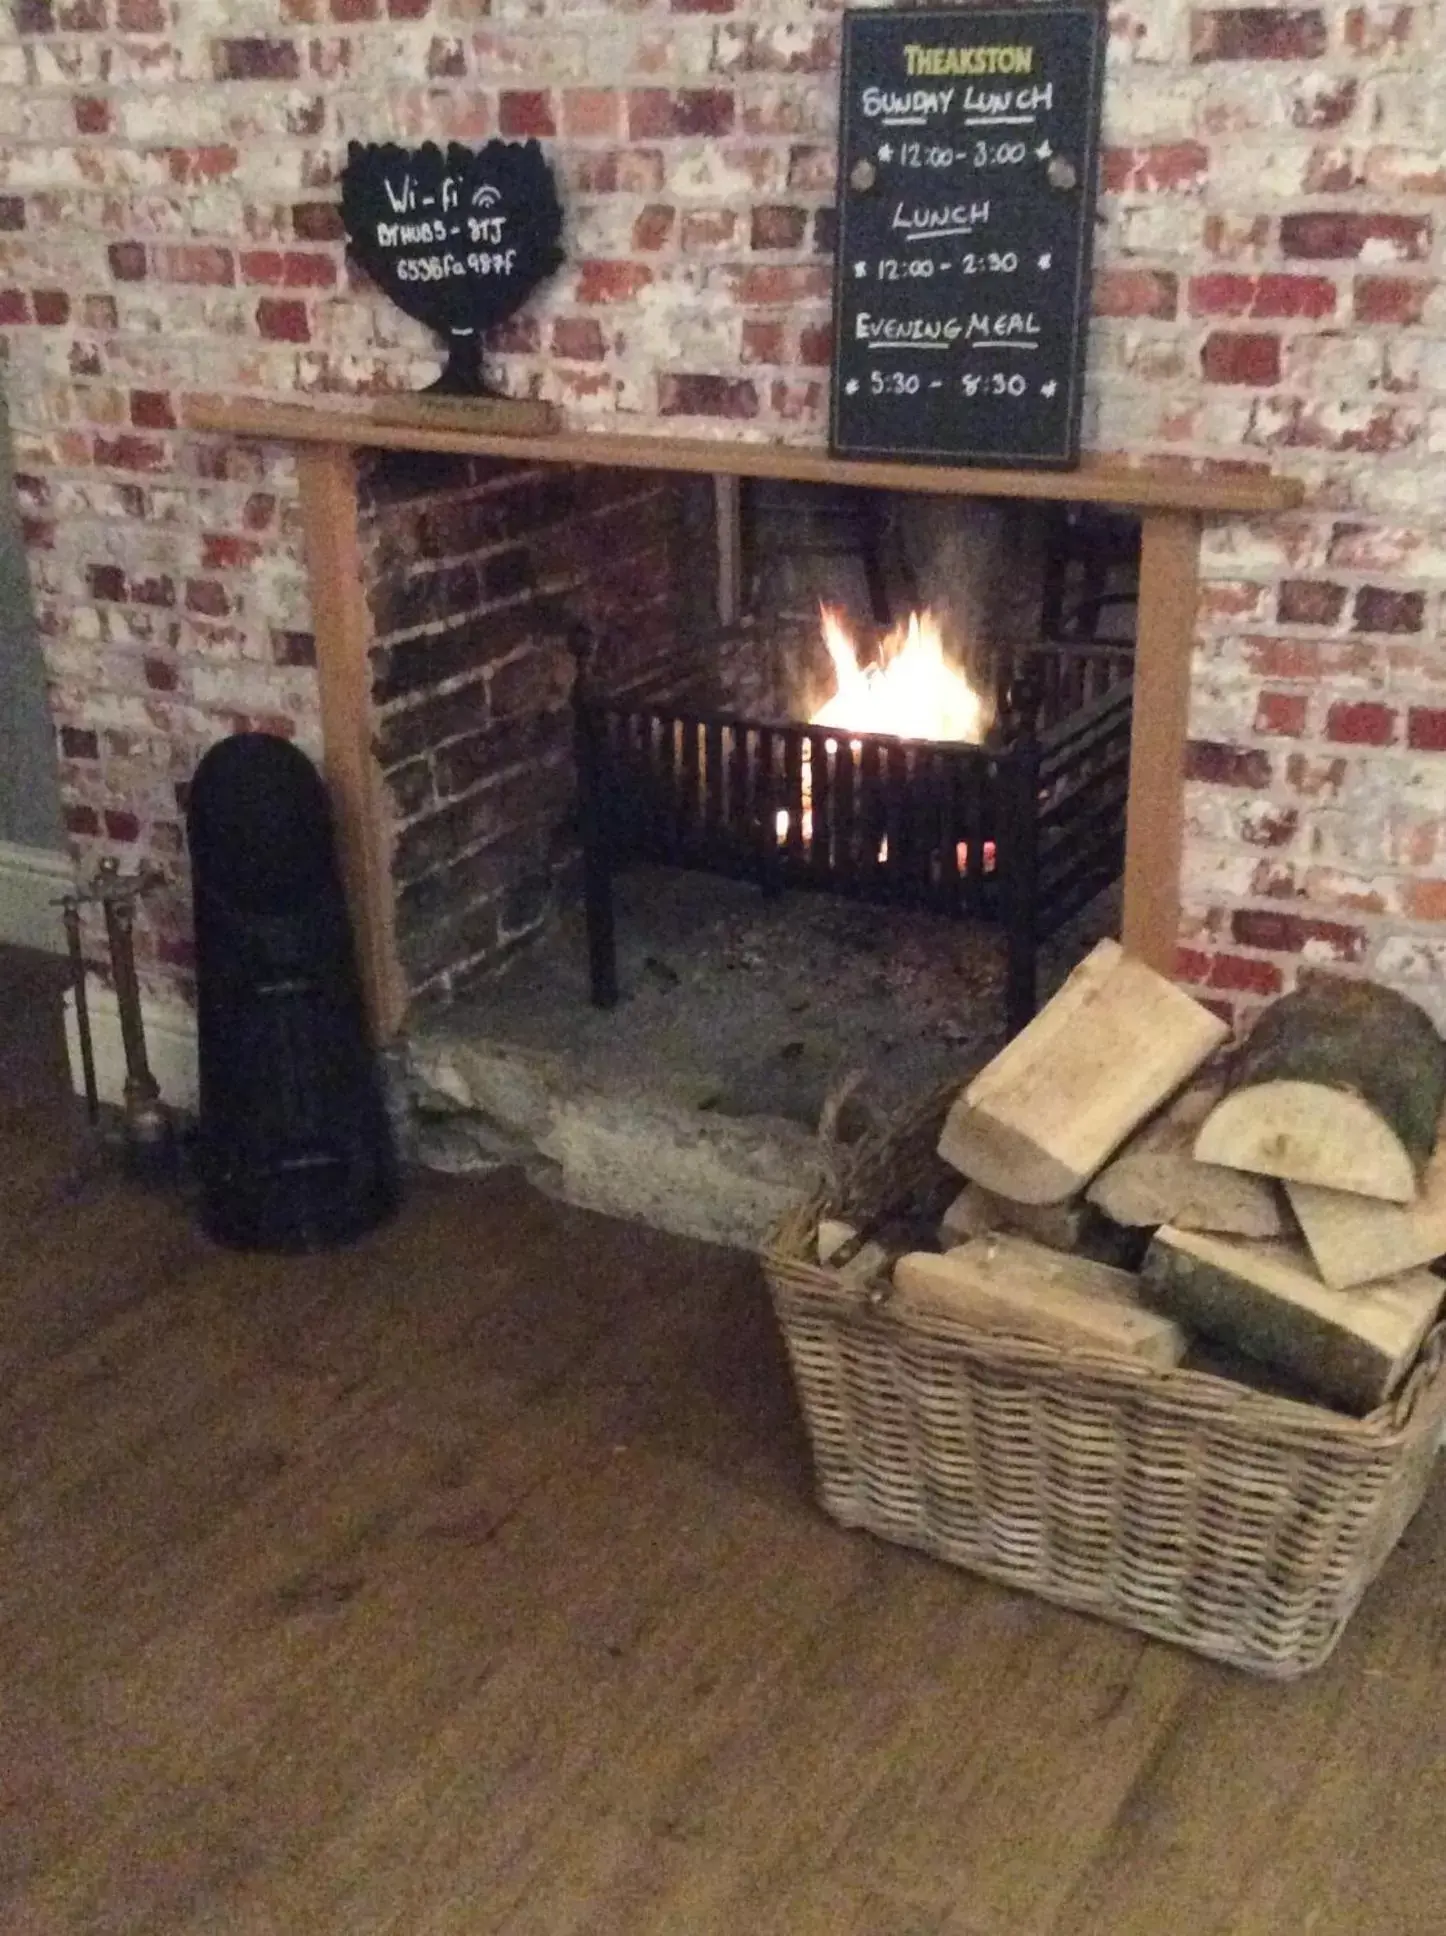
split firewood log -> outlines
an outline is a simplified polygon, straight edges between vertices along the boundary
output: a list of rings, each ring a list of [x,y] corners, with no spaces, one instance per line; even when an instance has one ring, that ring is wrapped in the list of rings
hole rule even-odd
[[[894,1267],[894,1306],[901,1314],[942,1315],[990,1332],[1022,1336],[1065,1347],[1084,1348],[1135,1357],[1161,1369],[1179,1363],[1188,1342],[1179,1326],[1142,1304],[1137,1283],[1132,1274],[1038,1245],[1025,1238],[1000,1234],[979,1238],[944,1253],[919,1252],[902,1255]]]
[[[1427,1270],[1408,1271],[1355,1291],[1332,1290],[1320,1280],[1305,1246],[1297,1242],[1258,1242],[1166,1228],[1156,1232],[1141,1271],[1142,1290],[1153,1305],[1182,1324],[1292,1375],[1308,1390],[1360,1412],[1372,1410],[1390,1395],[1411,1365],[1446,1296],[1446,1283]]]
[[[1289,1228],[1276,1184],[1249,1173],[1196,1159],[1194,1147],[1199,1128],[1221,1097],[1222,1081],[1193,1084],[1138,1131],[1089,1186],[1085,1198],[1114,1222],[1133,1227],[1174,1226],[1263,1239],[1287,1235]]]
[[[1412,1202],[1433,1147],[1446,1090],[1446,1047],[1425,1011],[1394,991],[1369,982],[1319,976],[1265,1010],[1232,1062],[1226,1093],[1202,1125],[1193,1148],[1203,1161],[1400,1203]]]
[[[1344,1289],[1425,1265],[1446,1255],[1446,1121],[1443,1117],[1435,1149],[1426,1166],[1415,1202],[1403,1205],[1310,1184],[1290,1183],[1283,1186],[1321,1277],[1331,1288]]]
[[[1061,1203],[1088,1182],[1136,1127],[1197,1070],[1228,1034],[1225,1024],[1168,980],[1106,939],[1076,968],[1046,1007],[969,1083],[948,1114],[938,1148],[943,1159],[970,1179],[1017,1203]]]
[[[945,1251],[976,1237],[999,1231],[1022,1235],[1046,1247],[1067,1252],[1077,1250],[1084,1234],[1087,1207],[1078,1196],[1056,1204],[1018,1204],[970,1181],[948,1206],[940,1223],[939,1240]]]

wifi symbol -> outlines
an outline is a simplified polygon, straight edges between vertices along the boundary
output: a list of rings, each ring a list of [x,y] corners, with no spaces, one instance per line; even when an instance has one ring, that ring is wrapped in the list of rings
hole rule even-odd
[[[477,207],[490,208],[502,199],[500,191],[496,187],[485,183],[473,192],[471,199],[472,206]]]

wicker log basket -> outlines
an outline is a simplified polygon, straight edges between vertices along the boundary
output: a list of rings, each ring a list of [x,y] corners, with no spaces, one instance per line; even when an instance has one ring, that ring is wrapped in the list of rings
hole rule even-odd
[[[952,1177],[934,1151],[953,1085],[862,1142],[834,1166],[834,1187],[787,1215],[770,1235],[762,1256],[812,1445],[820,1503],[836,1521],[1263,1675],[1291,1679],[1321,1664],[1423,1498],[1446,1413],[1446,1323],[1432,1332],[1413,1371],[1392,1402],[1363,1419],[1281,1398],[1199,1371],[1147,1369],[1136,1362],[992,1335],[940,1317],[899,1319],[890,1312],[887,1284],[862,1285],[814,1262],[820,1215],[840,1215],[861,1226],[938,1199]]]

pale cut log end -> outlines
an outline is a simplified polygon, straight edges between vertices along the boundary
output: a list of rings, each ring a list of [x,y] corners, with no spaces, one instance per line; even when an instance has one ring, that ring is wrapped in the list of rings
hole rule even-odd
[[[1307,1082],[1280,1081],[1257,1084],[1230,1092],[1212,1111],[1195,1138],[1194,1153],[1197,1160],[1398,1203],[1411,1203],[1417,1195],[1417,1173],[1403,1142],[1359,1096]]]
[[[1046,1153],[1025,1135],[998,1121],[975,1123],[967,1098],[961,1098],[953,1107],[942,1130],[937,1152],[946,1163],[990,1192],[1019,1204],[1035,1206],[1059,1204],[1077,1192],[1087,1177]]]

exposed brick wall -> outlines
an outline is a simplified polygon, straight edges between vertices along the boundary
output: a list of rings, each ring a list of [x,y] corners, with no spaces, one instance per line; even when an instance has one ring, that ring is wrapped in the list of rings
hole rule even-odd
[[[591,675],[610,691],[660,679],[679,661],[690,663],[698,633],[687,593],[689,483],[659,474],[402,456],[374,457],[365,468],[363,537],[373,638],[371,662],[376,747],[390,805],[399,956],[410,994],[423,1002],[461,996],[547,919],[577,855],[569,698],[575,669],[566,634],[572,621],[587,621],[597,638]]]
[[[23,505],[50,665],[71,836],[80,850],[178,851],[177,788],[206,742],[239,720],[280,721],[314,747],[317,727],[290,465],[283,452],[230,448],[174,429],[186,390],[338,392],[416,385],[437,366],[427,334],[349,278],[337,234],[336,175],[347,137],[477,139],[499,130],[542,133],[557,161],[569,214],[569,266],[505,336],[499,360],[513,389],[559,398],[578,422],[816,440],[825,402],[838,16],[827,0],[806,10],[775,0],[294,0],[12,0],[0,49],[6,140],[0,159],[0,306]],[[1310,960],[1347,961],[1422,993],[1446,1017],[1446,686],[1446,405],[1442,17],[1425,4],[1189,5],[1183,0],[1120,0],[1114,11],[1086,438],[1095,450],[1286,467],[1312,487],[1308,513],[1209,530],[1194,694],[1181,974],[1219,999],[1249,1004]],[[146,938],[150,973],[183,973],[186,925],[177,903]]]

